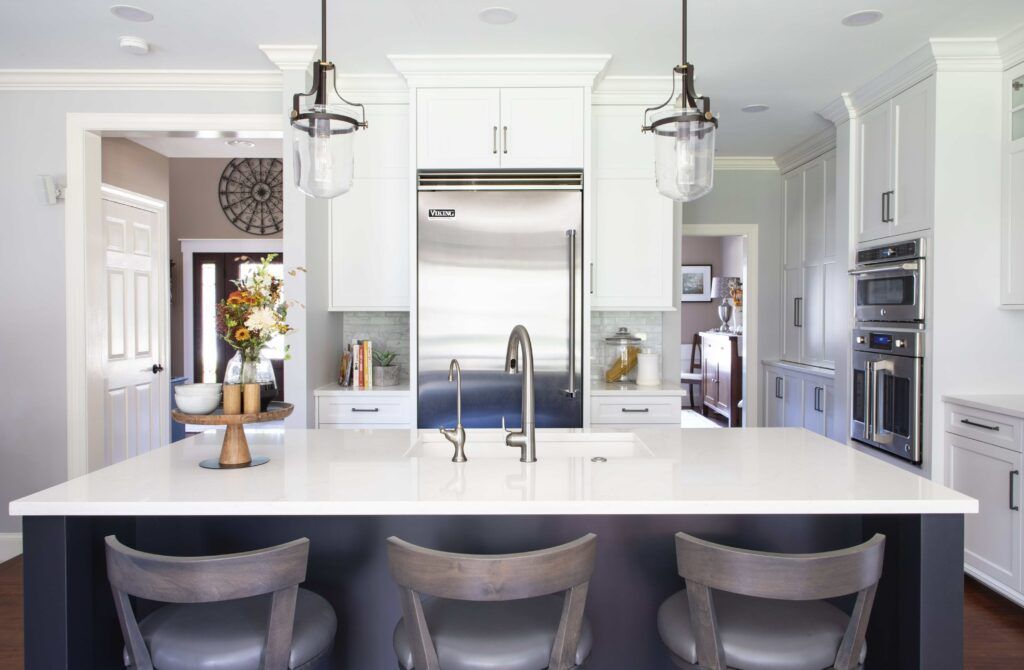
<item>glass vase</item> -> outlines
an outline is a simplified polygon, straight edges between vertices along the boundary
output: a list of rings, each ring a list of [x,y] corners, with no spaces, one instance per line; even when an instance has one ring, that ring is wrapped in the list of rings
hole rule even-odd
[[[277,397],[278,387],[275,373],[271,362],[261,351],[259,356],[256,360],[246,359],[240,350],[235,355],[228,363],[225,370],[224,379],[224,384],[239,384],[256,383],[260,384],[261,411],[266,411],[270,403]]]

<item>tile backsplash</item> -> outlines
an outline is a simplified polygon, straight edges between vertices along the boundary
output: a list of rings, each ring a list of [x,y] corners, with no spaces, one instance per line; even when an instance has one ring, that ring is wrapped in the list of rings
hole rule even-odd
[[[617,312],[606,311],[591,311],[591,341],[592,345],[591,364],[591,377],[597,379],[603,375],[608,362],[612,357],[615,346],[606,344],[603,339],[613,334],[621,327],[627,327],[630,332],[643,336],[645,341],[639,346],[652,348],[658,353],[663,355],[662,342],[662,313],[643,311]]]
[[[397,353],[396,360],[401,368],[401,378],[406,380],[409,376],[410,348],[409,337],[409,312],[400,312],[344,312],[342,334],[344,344],[348,344],[354,339],[366,339],[372,341],[374,351],[391,350]]]

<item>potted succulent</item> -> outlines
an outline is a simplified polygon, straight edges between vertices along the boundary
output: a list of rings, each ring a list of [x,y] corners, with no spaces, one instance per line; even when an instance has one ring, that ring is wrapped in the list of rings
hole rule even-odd
[[[397,354],[392,351],[385,350],[373,352],[374,367],[373,372],[373,382],[375,386],[380,386],[384,387],[397,385],[399,380],[399,372],[400,368],[395,361]]]

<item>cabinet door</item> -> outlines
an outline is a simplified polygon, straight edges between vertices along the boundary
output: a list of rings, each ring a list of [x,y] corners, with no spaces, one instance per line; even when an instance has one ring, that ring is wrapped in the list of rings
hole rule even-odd
[[[766,383],[765,394],[765,426],[770,427],[785,427],[784,381],[784,376],[779,370],[772,368],[766,368],[765,379]]]
[[[732,378],[733,374],[731,352],[731,341],[725,338],[721,338],[722,341],[717,344],[717,407],[726,412],[730,411],[732,398]],[[731,417],[731,419],[738,419],[738,417]]]
[[[812,265],[808,265],[804,268],[803,299],[799,307],[803,313],[801,317],[802,347],[801,362],[811,365],[820,366],[824,365],[825,355],[825,274],[826,268],[824,263],[820,262]]]
[[[802,315],[803,279],[803,267],[784,270],[784,285],[783,322],[783,347],[782,358],[787,361],[796,362],[801,362],[802,350],[802,330],[800,326],[800,319]]]
[[[826,386],[823,381],[815,379],[804,379],[803,384],[803,426],[807,429],[822,435],[826,435]]]
[[[850,310],[848,295],[849,277],[844,268],[845,264],[841,264],[837,259],[823,263],[822,317],[822,328],[824,347],[820,366],[835,370],[838,361],[845,361],[845,353],[850,334],[849,322]]]
[[[804,172],[804,263],[810,265],[819,265],[825,256],[826,197],[825,193],[826,183],[826,165],[824,159],[818,159],[809,165]]]
[[[1006,106],[1003,170],[1002,244],[1001,303],[1004,307],[1024,308],[1024,64],[1008,71],[1005,81],[1004,101]]]
[[[701,342],[703,380],[702,387],[703,398],[701,403],[717,407],[719,396],[719,383],[718,385],[720,357],[712,339],[704,337]]]
[[[417,95],[417,167],[422,168],[495,168],[500,166],[499,142],[500,128],[500,98],[499,89],[474,88],[462,89],[446,88],[442,89],[419,89]]]
[[[582,88],[503,88],[500,94],[500,158],[502,167],[527,168],[578,168],[583,166],[584,148],[584,97]]]
[[[673,290],[676,268],[673,264],[673,202],[658,193],[649,179],[615,178],[597,178],[595,204],[592,217],[595,225],[593,243],[592,305],[594,309],[625,311],[640,309],[653,310],[671,310],[676,308],[678,299]]]
[[[785,237],[784,256],[784,268],[791,269],[801,267],[804,260],[804,194],[805,190],[804,185],[805,174],[803,170],[798,170],[785,177],[783,184],[784,188],[784,231]]]
[[[788,427],[801,427],[803,424],[803,382],[802,378],[787,373],[784,377],[783,387],[784,403],[784,425]]]
[[[1021,500],[1019,474],[1022,454],[946,432],[951,462],[951,484],[953,488],[979,501],[979,514],[965,516],[965,563],[1017,591],[1021,589],[1021,512],[1011,507],[1020,507]]]
[[[859,179],[860,185],[857,241],[872,240],[888,236],[891,230],[883,211],[883,194],[890,190],[892,179],[892,102],[886,102],[863,116],[858,123],[860,142],[860,162]]]
[[[929,79],[900,94],[893,100],[894,160],[893,201],[891,205],[892,235],[926,230],[932,227],[934,173],[933,164],[934,136],[933,123],[934,93],[933,80]]]
[[[841,408],[836,405],[834,387],[832,383],[825,384],[824,398],[825,436],[835,441],[846,444],[848,435],[847,434],[848,421]]]

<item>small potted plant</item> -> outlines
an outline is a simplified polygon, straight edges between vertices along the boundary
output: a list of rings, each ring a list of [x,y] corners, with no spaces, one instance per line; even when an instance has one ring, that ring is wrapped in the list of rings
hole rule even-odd
[[[373,374],[373,379],[374,385],[383,387],[394,386],[398,384],[400,366],[397,365],[395,361],[397,354],[392,351],[385,350],[373,352],[374,367]]]

